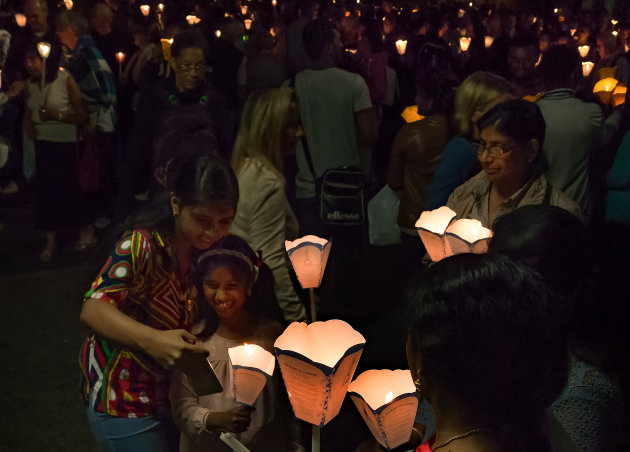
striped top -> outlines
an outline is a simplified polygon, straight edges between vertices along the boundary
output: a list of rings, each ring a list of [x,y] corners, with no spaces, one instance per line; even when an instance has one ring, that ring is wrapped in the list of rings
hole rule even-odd
[[[170,246],[156,230],[137,229],[124,233],[83,299],[96,298],[111,303],[128,316],[153,328],[161,330],[190,328],[196,313],[196,290],[178,278],[176,263],[171,259]],[[95,410],[115,416],[131,418],[162,414],[169,411],[168,397],[170,372],[161,367],[147,354],[92,334],[83,343],[80,354],[80,364],[83,374],[82,394]]]

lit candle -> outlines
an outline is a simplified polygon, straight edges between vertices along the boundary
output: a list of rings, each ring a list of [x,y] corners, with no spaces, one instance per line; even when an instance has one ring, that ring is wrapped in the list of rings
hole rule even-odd
[[[201,19],[196,16],[197,15],[192,14],[191,15],[187,15],[186,18],[187,22],[191,25],[194,25],[200,23]]]
[[[250,31],[252,23],[252,19],[245,19],[244,21],[245,29]]]
[[[218,38],[222,37],[221,36],[221,30],[217,29],[215,32],[215,36]]]
[[[595,84],[593,91],[594,95],[595,93],[602,104],[609,104],[612,99],[612,94],[618,83],[616,79],[609,77],[601,80]]]
[[[241,13],[243,16],[247,14],[248,6],[243,4],[240,8],[241,12]]]
[[[73,6],[73,0],[64,0],[64,4],[67,10],[72,10]]]
[[[45,79],[46,60],[50,53],[51,48],[51,44],[46,42],[39,42],[37,45],[38,51],[43,60],[42,68],[41,83],[41,90],[42,96],[44,95]]]
[[[558,8],[554,8],[554,13],[557,14],[558,14],[559,10]]]
[[[485,36],[485,47],[488,48],[492,46],[494,39],[494,37],[490,36]]]
[[[20,27],[25,27],[26,23],[26,17],[25,15],[20,13],[16,13],[14,17],[15,17],[16,24]]]
[[[612,103],[613,107],[617,107],[625,103],[627,91],[627,87],[626,86],[622,84],[618,84],[614,90],[613,93],[612,99]]]
[[[470,219],[461,219],[452,223],[446,230],[445,235],[452,251],[453,255],[464,253],[470,253],[481,254],[487,252],[488,244],[492,236],[492,231],[482,226],[481,221]]]
[[[148,16],[150,11],[150,6],[146,4],[144,4],[140,6],[140,9],[143,16]]]
[[[586,45],[583,45],[578,47],[578,50],[582,58],[586,58],[590,50],[590,46]]]
[[[472,9],[473,5],[473,2],[470,2],[469,4],[469,8],[470,6]]]
[[[359,375],[349,386],[348,393],[376,440],[388,450],[395,448],[409,440],[412,430],[419,402],[418,395],[409,370],[369,370]]]
[[[445,233],[449,225],[455,221],[456,213],[446,205],[432,211],[423,211],[415,225],[417,231],[432,261],[436,262],[453,254],[445,237]]]
[[[460,37],[460,47],[463,52],[465,52],[468,50],[471,40],[471,38],[469,37]]]
[[[614,19],[611,19],[611,22],[613,26],[616,26],[618,24],[618,20]]]
[[[270,33],[272,37],[276,37],[276,32],[274,27],[271,27],[270,29]]]
[[[570,30],[571,36],[574,36],[577,30],[576,28],[571,28]]]
[[[582,67],[583,75],[584,77],[588,77],[590,74],[594,66],[594,63],[589,61],[585,62],[582,62]]]
[[[230,363],[230,378],[233,398],[235,402],[252,406],[273,374],[275,366],[275,356],[257,344],[245,344],[240,346],[229,348],[228,352]]]
[[[277,4],[277,0],[272,0],[272,5],[274,9],[274,14],[275,12],[275,11]]]
[[[617,30],[613,30],[612,33],[612,35],[616,37],[618,36],[618,32]]]
[[[122,52],[117,52],[116,55],[116,59],[118,63],[119,71],[119,76],[123,75],[122,74],[122,65],[125,59],[126,55]]]
[[[396,47],[399,55],[404,55],[406,51],[407,41],[408,40],[399,40],[395,42]]]
[[[159,3],[157,6],[158,10],[160,13],[164,11],[164,5],[163,3]]]

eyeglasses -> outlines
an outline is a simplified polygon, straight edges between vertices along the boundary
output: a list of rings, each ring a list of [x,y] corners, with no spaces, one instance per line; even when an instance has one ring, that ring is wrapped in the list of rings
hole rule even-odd
[[[484,143],[479,142],[475,142],[473,145],[473,150],[477,153],[478,157],[481,157],[485,150],[488,156],[494,159],[499,159],[504,157],[508,153],[516,147],[514,146],[508,147],[504,147],[500,145],[496,145],[488,146]]]
[[[191,63],[180,63],[182,64],[178,64],[178,67],[181,71],[186,72],[190,72],[194,70],[196,72],[212,72],[212,68],[203,64],[199,63],[195,64]]]

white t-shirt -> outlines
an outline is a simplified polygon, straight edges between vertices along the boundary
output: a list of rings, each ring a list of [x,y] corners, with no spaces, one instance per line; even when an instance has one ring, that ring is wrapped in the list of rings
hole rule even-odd
[[[367,85],[360,75],[334,68],[319,70],[305,70],[296,75],[295,88],[300,106],[301,119],[314,167],[316,177],[320,177],[326,170],[345,165],[360,167],[361,163],[359,155],[355,123],[355,113],[372,107]],[[296,180],[297,190],[297,198],[311,198],[315,196],[315,187],[314,180],[305,158],[301,143],[298,143],[297,155],[298,173]]]

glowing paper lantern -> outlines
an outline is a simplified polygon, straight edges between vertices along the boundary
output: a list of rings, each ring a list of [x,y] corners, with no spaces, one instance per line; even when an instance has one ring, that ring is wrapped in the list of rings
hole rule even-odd
[[[64,4],[67,10],[72,10],[73,6],[73,0],[64,0]]]
[[[618,35],[618,31],[616,30],[614,30],[611,32],[613,36],[617,37]]]
[[[421,120],[425,118],[424,116],[418,114],[418,107],[417,105],[413,105],[406,108],[405,109],[401,114],[401,115],[406,122],[409,123]]]
[[[494,37],[490,36],[485,36],[485,47],[488,48],[492,46],[494,39]]]
[[[16,24],[20,27],[25,27],[26,23],[26,17],[25,15],[20,13],[16,13],[14,17],[15,17]]]
[[[627,92],[627,88],[626,86],[622,84],[618,84],[614,90],[613,92],[612,99],[612,103],[613,107],[616,107],[625,103],[626,96]]]
[[[615,26],[618,24],[618,20],[614,19],[611,19],[611,23],[614,27]]]
[[[460,37],[459,43],[460,41],[460,47],[463,52],[465,52],[468,50],[471,40],[471,38],[469,37]]]
[[[578,50],[582,58],[586,58],[590,50],[590,46],[586,45],[581,45],[583,46],[578,46]]]
[[[558,8],[554,8],[554,12],[556,15],[559,11],[559,9]]]
[[[201,19],[197,17],[197,16],[193,14],[194,15],[188,15],[187,14],[186,19],[190,26],[191,25],[195,25],[201,22]]]
[[[396,47],[399,55],[404,55],[406,51],[407,41],[408,40],[399,40],[395,42]]]
[[[221,36],[221,30],[216,30],[215,32],[215,36],[218,38],[222,37]]]
[[[51,48],[51,44],[46,42],[38,42],[37,47],[38,51],[43,60],[42,68],[41,81],[41,90],[42,96],[44,95],[45,79],[46,60],[50,53]]]
[[[278,362],[293,410],[297,418],[318,427],[323,427],[338,414],[365,344],[365,338],[344,321],[338,320],[331,320],[324,322],[315,322],[308,325],[301,322],[292,322],[274,344]]]
[[[250,30],[251,29],[252,21],[251,19],[245,19],[244,22],[245,28],[246,30]]]
[[[481,254],[487,252],[489,242],[492,236],[492,231],[482,226],[481,221],[470,219],[461,219],[452,223],[446,230],[445,234],[453,255],[464,253],[468,253]]]
[[[456,218],[456,213],[448,207],[444,206],[432,211],[423,211],[415,225],[417,231],[432,261],[436,262],[453,255],[449,244],[445,237],[445,233],[450,224],[454,222]]]
[[[314,288],[320,285],[330,252],[331,243],[327,240],[312,235],[308,235],[294,241],[285,241],[285,246],[295,272],[303,289],[309,288],[310,302],[311,320],[316,321],[316,315]]]
[[[595,93],[602,104],[609,104],[612,99],[612,94],[618,83],[616,79],[610,77],[601,80],[595,84],[593,91],[594,95]]]
[[[148,16],[150,11],[150,6],[146,4],[144,4],[140,6],[140,9],[143,16]]]
[[[590,74],[594,66],[594,63],[589,61],[585,62],[582,62],[582,67],[583,75],[584,77],[588,77]]]
[[[173,41],[173,39],[164,39],[164,38],[160,40],[164,59],[165,61],[169,61],[171,57],[171,48]]]
[[[248,6],[246,5],[241,5],[240,9],[243,16],[247,14]]]
[[[389,450],[409,441],[414,423],[419,402],[415,386],[409,370],[369,370],[359,375],[349,386],[348,393],[376,440],[384,447]]]
[[[577,29],[575,28],[571,28],[570,31],[571,36],[574,36],[577,31]]]
[[[159,3],[157,6],[159,12],[161,13],[164,11],[164,7],[165,8],[163,3]]]
[[[272,5],[274,8],[274,12],[277,5],[277,0],[272,0]]]
[[[235,402],[249,405],[253,405],[266,384],[273,374],[275,366],[275,356],[258,345],[254,344],[245,344],[240,346],[229,348],[228,353],[230,361],[230,379],[232,388],[232,392]]]

